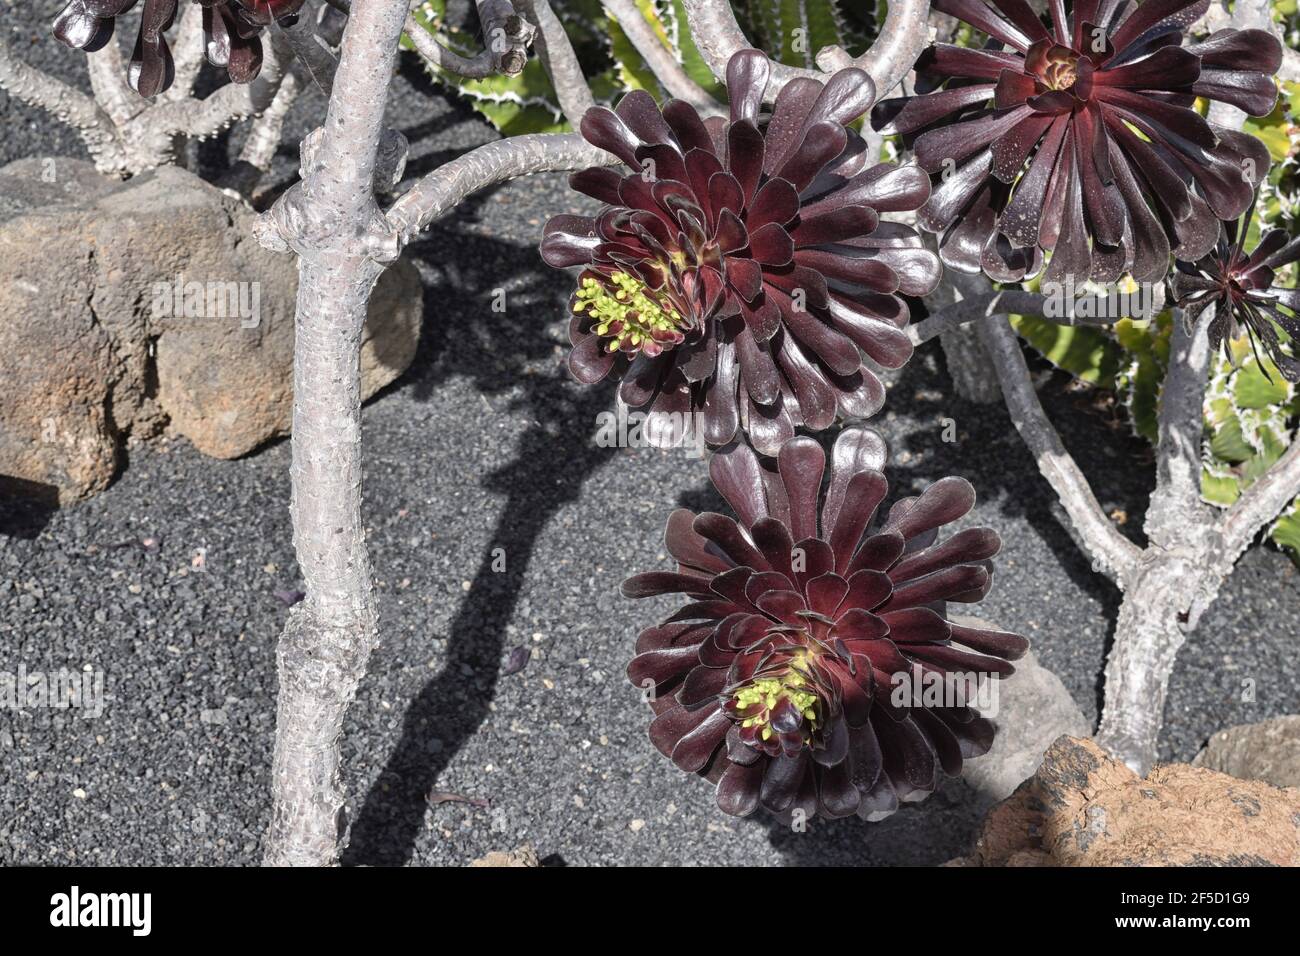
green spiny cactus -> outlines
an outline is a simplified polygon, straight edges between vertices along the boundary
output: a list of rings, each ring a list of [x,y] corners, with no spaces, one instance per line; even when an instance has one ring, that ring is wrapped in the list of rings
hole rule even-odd
[[[552,85],[540,63],[531,56],[523,71],[515,76],[494,75],[478,80],[464,78],[430,66],[430,72],[438,80],[454,87],[473,104],[474,108],[505,135],[568,131]],[[468,56],[479,46],[477,39],[445,23],[445,0],[428,0],[412,11],[416,21],[443,40],[453,51]],[[576,0],[563,0],[558,6],[574,4]],[[404,37],[402,43],[410,49],[410,40]],[[581,18],[575,15],[574,22],[581,25]]]
[[[1135,433],[1154,444],[1158,439],[1158,406],[1160,389],[1167,369],[1173,318],[1171,311],[1164,311],[1148,323],[1124,318],[1114,328],[1115,340],[1124,353],[1123,366],[1115,381],[1121,400],[1128,410],[1131,427]]]
[[[832,44],[854,50],[864,39],[852,26],[835,0],[748,0],[735,6],[742,7],[752,28],[754,41],[774,59],[787,65],[805,68],[815,68],[815,54],[824,47]]]
[[[1291,422],[1297,411],[1295,389],[1271,367],[1262,368],[1245,341],[1232,343],[1233,362],[1216,355],[1206,395],[1205,408],[1207,437],[1203,449],[1202,497],[1209,503],[1221,506],[1231,505],[1248,486],[1264,474],[1283,455],[1291,440]]]
[[[725,92],[717,82],[690,35],[684,8],[679,0],[635,0],[636,5],[663,45],[672,52],[688,76],[710,94],[725,100]],[[637,89],[645,90],[662,102],[668,95],[616,21],[610,17],[607,21],[609,37],[609,53],[614,61],[621,92]]]
[[[872,17],[851,14],[846,0],[746,0],[732,4],[754,43],[780,61],[809,68],[818,49],[834,43],[854,51],[866,48]],[[646,90],[662,102],[668,95],[615,19],[606,15],[599,0],[551,0],[588,78],[597,102],[612,103],[623,93],[636,89]],[[432,68],[434,77],[458,89],[489,122],[506,135],[569,130],[549,79],[536,59],[531,57],[525,70],[517,76],[469,80]],[[725,102],[725,93],[692,40],[682,0],[634,0],[643,17],[690,77],[708,93]],[[428,0],[415,10],[416,21],[442,38],[458,52],[469,56],[478,45],[477,39],[445,24],[446,0]]]

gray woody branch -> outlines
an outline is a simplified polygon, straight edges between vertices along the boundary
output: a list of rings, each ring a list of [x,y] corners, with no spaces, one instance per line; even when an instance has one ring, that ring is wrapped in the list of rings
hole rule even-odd
[[[1066,449],[1043,409],[1035,391],[1018,339],[1005,314],[995,314],[980,323],[978,329],[993,362],[1011,418],[1043,475],[1056,493],[1069,518],[1069,530],[1080,549],[1092,559],[1095,568],[1121,584],[1135,565],[1140,555],[1139,549],[1119,532],[1103,511],[1081,470]]]
[[[533,45],[544,68],[550,77],[563,114],[573,128],[577,129],[584,113],[594,105],[594,100],[571,42],[547,0],[518,0],[519,9],[528,17],[536,30]]]
[[[522,135],[485,144],[446,164],[424,177],[395,203],[388,213],[388,221],[402,244],[408,242],[437,217],[477,190],[531,173],[579,169],[590,165],[609,165],[618,161],[615,157],[589,144],[578,134],[557,134]]]
[[[1203,404],[1211,356],[1206,333],[1209,314],[1192,330],[1175,309],[1170,361],[1161,394],[1157,454],[1157,484],[1151,499],[1145,528],[1150,543],[1128,580],[1105,673],[1105,700],[1098,740],[1141,773],[1155,762],[1167,687],[1180,648],[1218,594],[1239,556],[1261,530],[1300,492],[1300,436],[1293,436],[1290,450],[1218,520],[1200,498]],[[1237,0],[1229,24],[1236,28],[1272,29],[1270,9],[1266,0]],[[1208,116],[1213,123],[1239,129],[1245,114],[1226,104],[1214,103]]]
[[[442,40],[436,37],[420,24],[413,15],[408,15],[404,25],[405,34],[418,54],[432,66],[467,79],[482,79],[496,72],[519,73],[524,67],[523,51],[527,44],[527,38],[521,38],[517,43],[507,43],[505,52],[512,50],[521,55],[505,55],[492,51],[487,19],[480,8],[480,21],[484,28],[486,49],[480,51],[472,57],[466,57],[454,51]],[[350,0],[325,0],[332,6],[345,13],[350,13]],[[508,0],[501,0],[502,7],[512,7]]]
[[[483,35],[483,40],[494,71],[510,75],[517,74],[523,70],[527,59],[527,48],[533,37],[534,27],[516,12],[510,0],[475,0]]]
[[[78,132],[100,170],[120,173],[128,163],[125,147],[108,112],[91,98],[61,81],[26,63],[15,56],[7,37],[0,35],[0,86],[20,101],[43,109]]]
[[[295,343],[292,502],[295,547],[306,584],[307,598],[291,611],[277,651],[280,684],[273,777],[273,812],[264,861],[274,865],[331,865],[347,840],[339,744],[345,717],[378,636],[369,562],[362,534],[359,351],[368,298],[381,271],[422,227],[475,190],[527,173],[580,167],[614,160],[575,134],[513,137],[477,148],[425,176],[384,215],[375,201],[375,180],[390,184],[400,176],[405,140],[382,127],[385,98],[407,12],[407,0],[372,0],[351,15],[344,35],[336,88],[324,126],[302,142],[303,181],[283,196],[259,224],[259,239],[268,247],[296,251],[300,270]],[[529,8],[546,29],[548,69],[577,64],[545,0],[537,0]]]
[[[1251,485],[1228,511],[1221,522],[1222,546],[1227,560],[1235,560],[1249,545],[1260,531],[1277,517],[1300,493],[1300,434],[1292,435],[1292,443],[1288,450],[1266,475]]]
[[[1236,561],[1258,533],[1300,493],[1300,437],[1267,475],[1255,483],[1219,521],[1200,498],[1203,403],[1210,357],[1204,322],[1190,330],[1175,311],[1170,366],[1161,392],[1156,483],[1144,528],[1150,544],[1142,550],[1123,537],[1104,514],[1079,467],[1065,449],[1036,396],[1021,348],[1003,313],[1037,314],[1046,301],[1042,296],[1018,291],[988,291],[942,309],[910,331],[914,342],[921,342],[963,322],[978,320],[977,330],[990,353],[1012,420],[1067,513],[1069,531],[1079,548],[1125,592],[1106,669],[1105,704],[1098,740],[1142,774],[1154,763],[1168,680],[1185,638],[1215,599]]]
[[[174,75],[173,85],[159,97],[165,101],[178,100],[191,96],[198,76],[206,58],[205,39],[202,30],[203,7],[197,3],[188,3],[185,8],[175,33],[172,48]],[[96,58],[92,56],[90,60],[92,68]],[[119,79],[125,74],[118,72]],[[129,89],[123,79],[123,85]]]
[[[955,328],[989,317],[1008,314],[1044,316],[1048,309],[1048,298],[1041,293],[1015,289],[1001,289],[972,295],[942,307],[923,320],[908,326],[906,330],[913,345],[919,345]],[[1060,324],[1071,325],[1110,326],[1114,320],[1101,313],[1100,305],[1104,296],[1088,296],[1098,307],[1079,306],[1079,312],[1089,312],[1089,317],[1048,318]]]
[[[44,108],[79,132],[99,170],[108,175],[127,176],[173,161],[180,137],[205,138],[216,134],[240,120],[258,115],[273,103],[286,68],[286,52],[273,46],[266,56],[259,77],[250,84],[227,84],[203,100],[192,99],[190,85],[198,71],[190,67],[194,52],[180,37],[181,67],[172,91],[151,101],[140,98],[125,82],[126,70],[116,36],[104,48],[88,56],[88,69],[95,97],[91,99],[58,80],[17,59],[7,42],[0,38],[0,85],[24,102]],[[193,24],[193,16],[182,18],[182,27]],[[306,29],[301,21],[293,30]]]
[[[905,77],[928,42],[929,0],[898,0],[889,4],[887,16],[872,47],[858,58],[851,57],[839,46],[828,46],[817,54],[816,61],[823,73],[773,63],[767,96],[772,97],[793,78],[803,75],[825,80],[825,75],[847,67],[858,67],[869,74],[875,85],[878,97],[885,97]],[[726,63],[735,52],[751,46],[740,29],[730,4],[724,0],[683,0],[693,39],[713,73],[720,79],[725,76]]]
[[[299,283],[296,316],[291,480],[294,545],[306,585],[305,601],[292,608],[277,650],[279,682],[276,740],[272,769],[273,810],[264,859],[268,865],[332,865],[346,841],[345,795],[340,776],[340,743],[345,713],[356,692],[377,637],[377,621],[361,516],[360,344],[370,293],[386,262],[396,256],[395,244],[387,243],[373,187],[384,128],[383,116],[408,0],[368,0],[351,15],[344,34],[335,87],[321,133],[304,141],[302,180],[275,204],[262,238],[273,246],[288,246],[299,255]]]

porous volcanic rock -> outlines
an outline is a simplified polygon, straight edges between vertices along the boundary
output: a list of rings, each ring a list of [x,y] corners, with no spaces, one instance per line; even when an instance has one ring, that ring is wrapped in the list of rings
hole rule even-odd
[[[0,167],[0,256],[6,265],[0,307],[0,491],[67,502],[104,489],[120,465],[125,437],[151,438],[167,423],[207,455],[237,457],[290,430],[292,399],[292,363],[297,266],[294,256],[267,252],[251,236],[257,213],[242,201],[177,167],[164,167],[124,182],[103,178],[89,163],[74,160],[33,158]],[[362,393],[366,398],[402,374],[415,354],[422,310],[419,275],[411,265],[400,262],[383,275],[372,298],[362,352]]]
[[[541,865],[535,849],[529,845],[525,845],[508,852],[494,851],[471,862],[468,866],[472,868],[535,868]]]
[[[1300,865],[1300,789],[1276,787],[1182,764],[1157,766],[1144,780],[1092,741],[1063,736],[1049,747],[1037,772],[988,814],[973,853],[951,865],[998,866],[1169,866]]]

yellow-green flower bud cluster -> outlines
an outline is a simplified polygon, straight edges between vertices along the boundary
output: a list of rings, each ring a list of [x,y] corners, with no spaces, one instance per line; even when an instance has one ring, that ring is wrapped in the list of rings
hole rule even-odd
[[[602,337],[608,338],[607,351],[634,352],[644,349],[652,355],[681,342],[685,338],[679,330],[683,322],[681,315],[672,307],[661,302],[642,280],[623,272],[615,272],[603,281],[591,275],[583,277],[576,292],[573,312],[590,314],[596,323],[593,330]]]

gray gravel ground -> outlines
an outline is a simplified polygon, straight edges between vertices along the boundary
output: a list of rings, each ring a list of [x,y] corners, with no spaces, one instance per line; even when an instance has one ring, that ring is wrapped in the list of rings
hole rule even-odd
[[[938,863],[964,851],[976,821],[959,783],[881,824],[815,824],[804,835],[718,813],[707,785],[679,774],[645,741],[646,710],[623,676],[636,632],[669,607],[666,599],[636,604],[620,599],[616,585],[629,572],[663,565],[662,524],[673,506],[717,506],[700,463],[678,452],[595,448],[595,416],[612,402],[609,388],[579,389],[562,374],[565,277],[544,268],[533,249],[545,217],[579,206],[560,178],[548,175],[474,197],[409,251],[426,277],[426,331],[414,368],[365,408],[366,503],[384,637],[348,722],[345,751],[355,825],[349,864],[451,864],[529,841],[553,864]],[[0,509],[0,670],[101,669],[110,701],[98,720],[58,711],[0,712],[0,863],[254,864],[265,824],[274,709],[274,644],[286,612],[275,592],[299,587],[287,517],[289,445],[280,441],[241,461],[210,461],[182,440],[134,449],[115,486],[82,506],[47,515],[7,502]],[[1115,590],[1092,574],[1057,523],[1051,497],[1002,410],[956,401],[935,349],[924,348],[902,376],[878,425],[893,447],[892,483],[909,490],[950,472],[969,477],[982,494],[973,519],[994,526],[1005,539],[997,586],[976,613],[1031,636],[1041,662],[1059,674],[1086,714],[1095,719],[1105,650],[1118,605]],[[1184,650],[1170,687],[1161,756],[1187,761],[1215,729],[1296,710],[1297,665],[1294,650],[1300,577],[1279,552],[1253,548]],[[1042,394],[1108,510],[1122,508],[1135,528],[1152,481],[1149,451],[1051,375]],[[494,135],[475,116],[431,88],[413,63],[404,62],[393,100],[393,118],[413,142],[412,175]],[[31,60],[85,88],[84,65],[42,34],[56,2],[0,3],[0,24]],[[40,154],[85,155],[76,138],[0,93],[0,162]],[[203,166],[214,170],[238,143],[239,135],[202,147]],[[430,789],[486,800],[488,806],[425,802]],[[503,662],[520,646],[532,651],[523,672],[501,677]],[[295,134],[323,107],[314,94],[295,110]],[[275,174],[281,184],[292,174],[292,150],[285,150]],[[490,311],[491,289],[507,289],[507,312]],[[956,420],[960,440],[942,442],[942,419]],[[1255,681],[1254,703],[1240,700],[1246,678]],[[192,567],[194,549],[206,549],[206,571]]]

